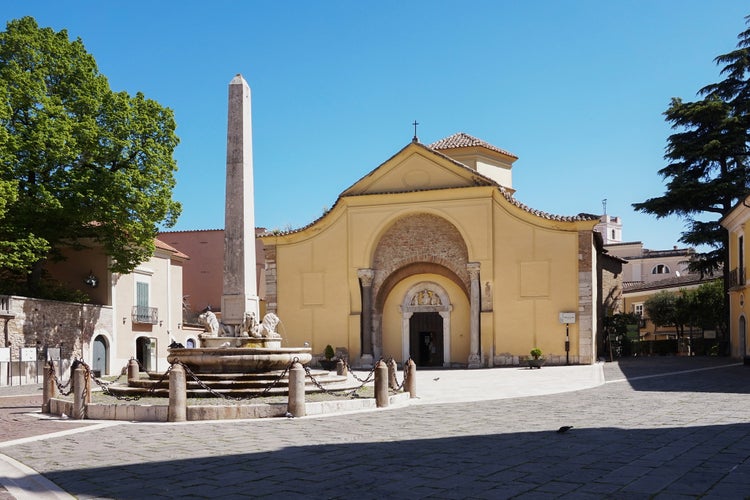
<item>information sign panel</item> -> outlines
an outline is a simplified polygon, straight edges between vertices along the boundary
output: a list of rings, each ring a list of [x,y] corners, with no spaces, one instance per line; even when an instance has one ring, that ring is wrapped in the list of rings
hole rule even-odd
[[[61,356],[61,350],[59,347],[55,348],[51,348],[53,347],[47,349],[47,360],[50,361],[59,361]]]
[[[32,362],[37,360],[37,352],[36,348],[20,348],[20,362]]]
[[[575,323],[576,321],[576,313],[574,312],[560,312],[559,315],[559,322],[561,323],[568,324]]]
[[[0,363],[5,363],[10,362],[10,358],[11,350],[8,346],[4,348],[0,348]]]

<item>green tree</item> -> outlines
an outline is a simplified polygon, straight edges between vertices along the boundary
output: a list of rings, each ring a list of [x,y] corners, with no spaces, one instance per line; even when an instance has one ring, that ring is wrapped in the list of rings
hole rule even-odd
[[[172,198],[177,166],[172,154],[178,143],[172,111],[138,93],[134,96],[111,90],[105,76],[99,73],[95,60],[85,49],[81,39],[70,41],[67,32],[39,27],[32,17],[8,22],[6,31],[0,33],[0,188],[3,192],[0,214],[0,260],[6,278],[15,270],[28,277],[31,292],[37,287],[45,258],[59,258],[61,248],[100,244],[112,259],[111,271],[126,273],[153,254],[155,237],[160,227],[172,227],[182,209]]]
[[[725,65],[721,72],[726,77],[722,82],[709,85],[699,91],[700,101],[684,102],[679,98],[673,98],[664,116],[676,132],[669,137],[665,157],[669,164],[658,172],[668,182],[664,195],[633,204],[636,210],[652,214],[659,218],[675,214],[689,222],[680,239],[683,243],[709,249],[697,254],[690,269],[709,275],[724,267],[724,278],[728,281],[728,270],[724,265],[728,260],[728,235],[719,223],[719,219],[728,213],[735,204],[747,194],[750,183],[748,164],[748,134],[750,124],[750,29],[740,33],[737,49],[716,58],[715,63]],[[750,16],[745,20],[750,24]]]
[[[657,327],[668,326],[672,326],[676,325],[676,296],[672,293],[663,291],[655,294],[647,299],[644,303],[644,308],[647,318]]]
[[[724,290],[723,283],[719,280],[714,280],[707,283],[701,284],[694,292],[694,312],[696,319],[695,326],[699,326],[703,329],[713,330],[715,329],[720,336],[724,335],[728,329],[727,321],[728,315],[724,298]]]

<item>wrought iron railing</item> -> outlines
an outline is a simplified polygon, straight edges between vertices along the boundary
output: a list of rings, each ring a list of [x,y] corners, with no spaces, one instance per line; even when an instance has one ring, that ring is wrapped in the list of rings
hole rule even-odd
[[[154,324],[154,325],[158,323],[158,308],[152,307],[137,306],[133,306],[132,311],[132,323],[149,324]]]
[[[746,277],[745,268],[739,268],[739,267],[731,270],[729,274],[729,287],[744,286],[746,283]]]

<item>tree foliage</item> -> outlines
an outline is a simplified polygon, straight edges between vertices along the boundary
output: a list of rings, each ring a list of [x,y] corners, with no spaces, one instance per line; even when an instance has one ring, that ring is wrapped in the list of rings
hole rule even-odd
[[[748,132],[750,128],[750,28],[740,34],[737,49],[716,58],[715,63],[724,65],[721,72],[725,80],[715,84],[708,85],[699,91],[700,101],[686,102],[679,98],[673,98],[664,116],[676,132],[668,138],[665,158],[669,163],[658,172],[667,182],[665,194],[633,205],[636,210],[652,214],[659,218],[675,215],[685,218],[688,224],[680,239],[683,243],[709,249],[696,255],[696,259],[691,265],[692,270],[711,275],[728,261],[728,236],[718,220],[728,213],[735,204],[746,195],[750,186],[750,172],[748,168]],[[746,20],[750,25],[750,15]]]
[[[647,299],[644,304],[644,309],[647,316],[656,327],[669,326],[674,326],[676,323],[676,296],[672,293],[663,291],[655,294]]]
[[[644,308],[647,317],[656,327],[673,326],[677,329],[679,336],[683,336],[686,327],[696,328],[702,330],[716,330],[720,333],[726,332],[727,326],[726,322],[727,312],[725,307],[723,283],[719,280],[713,280],[699,285],[697,289],[683,290],[677,293],[663,291],[655,294],[645,301]]]
[[[126,273],[152,255],[159,226],[172,227],[182,209],[172,198],[176,165],[172,154],[178,143],[172,111],[138,93],[114,92],[80,39],[70,41],[67,32],[39,27],[32,17],[8,22],[6,31],[0,33],[0,230],[0,263],[6,275],[14,270],[33,277],[46,259],[59,257],[61,248],[100,244],[112,259],[111,271]]]

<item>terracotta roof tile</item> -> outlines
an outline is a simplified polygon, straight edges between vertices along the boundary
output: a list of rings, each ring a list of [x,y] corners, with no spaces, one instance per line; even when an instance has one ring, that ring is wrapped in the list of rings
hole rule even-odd
[[[189,256],[180,251],[168,244],[157,238],[155,238],[154,243],[155,243],[155,247],[164,250],[168,251],[173,253],[176,257],[184,259],[189,259]]]
[[[442,150],[469,147],[481,147],[518,159],[516,155],[465,133],[459,132],[429,145],[428,147],[435,150]]]

